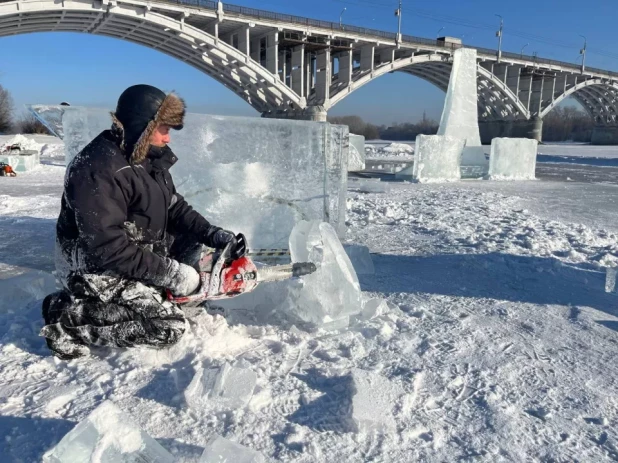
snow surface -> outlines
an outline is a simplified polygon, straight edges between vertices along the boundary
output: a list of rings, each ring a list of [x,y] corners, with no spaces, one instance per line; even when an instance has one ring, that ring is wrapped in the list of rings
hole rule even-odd
[[[93,357],[66,362],[51,358],[38,333],[42,324],[39,302],[22,305],[15,301],[15,311],[0,316],[0,462],[40,461],[42,455],[105,400],[112,401],[181,462],[196,462],[215,433],[261,453],[270,461],[303,462],[350,461],[410,462],[415,461],[615,461],[618,457],[618,295],[604,293],[605,266],[614,264],[618,255],[617,168],[550,164],[542,168],[539,182],[462,182],[455,184],[392,184],[387,193],[348,192],[348,242],[370,247],[376,274],[359,276],[364,298],[385,298],[373,317],[339,332],[306,332],[258,321],[237,322],[205,313],[190,314],[189,330],[179,344],[166,351],[93,349]],[[59,208],[64,168],[51,159],[35,170],[12,179],[0,178],[0,279],[32,270],[52,271],[54,227]],[[219,368],[226,362],[240,362],[258,376],[254,394],[246,408],[219,410],[213,405],[197,412],[185,406],[183,394],[199,367]],[[355,432],[353,372],[368,371],[404,394],[389,402],[395,427],[385,432]],[[607,182],[601,185],[566,181],[578,171],[581,179]]]

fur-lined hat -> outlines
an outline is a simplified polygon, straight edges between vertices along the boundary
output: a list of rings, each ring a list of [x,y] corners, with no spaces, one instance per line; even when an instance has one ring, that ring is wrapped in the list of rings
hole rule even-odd
[[[146,157],[150,147],[150,139],[158,125],[167,125],[177,130],[183,129],[185,110],[185,102],[174,93],[166,94],[157,88],[149,85],[135,85],[125,90],[119,98],[116,110],[112,115],[113,123],[121,133],[121,147],[133,163],[140,164]]]

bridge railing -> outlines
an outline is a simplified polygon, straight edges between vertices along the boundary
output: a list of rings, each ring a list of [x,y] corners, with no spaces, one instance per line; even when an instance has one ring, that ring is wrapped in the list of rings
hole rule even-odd
[[[223,11],[258,19],[279,21],[312,27],[317,27],[330,30],[334,32],[345,31],[373,37],[391,40],[397,40],[396,33],[320,20],[285,14],[247,7],[224,3]],[[402,41],[411,44],[424,45],[447,49],[472,48],[483,54],[497,55],[497,50],[461,44],[445,42],[426,38],[407,35],[402,35]],[[507,52],[502,52],[503,58],[520,59],[546,65],[577,68],[578,64]],[[187,5],[213,10],[217,10],[217,2],[206,0],[158,0],[168,3]],[[589,71],[618,77],[618,72],[604,70],[591,67],[586,67]]]

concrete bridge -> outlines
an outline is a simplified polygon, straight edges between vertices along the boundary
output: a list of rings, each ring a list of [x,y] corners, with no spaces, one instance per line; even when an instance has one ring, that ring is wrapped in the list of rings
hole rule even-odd
[[[112,37],[137,43],[166,53],[206,73],[233,91],[266,117],[324,120],[328,110],[363,85],[387,73],[398,71],[419,77],[446,91],[450,76],[453,50],[466,45],[444,39],[434,40],[351,26],[202,0],[0,0],[0,37],[25,33],[55,31],[81,32]],[[478,104],[482,138],[486,141],[496,136],[523,136],[541,139],[543,117],[568,96],[573,96],[595,121],[593,144],[618,144],[618,73],[569,63],[482,48],[478,48]]]

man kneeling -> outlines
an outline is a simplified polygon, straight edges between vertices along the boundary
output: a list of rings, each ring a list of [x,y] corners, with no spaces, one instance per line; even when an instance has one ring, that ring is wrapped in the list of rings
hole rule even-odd
[[[64,290],[46,296],[42,308],[45,325],[41,332],[54,355],[65,360],[89,354],[88,345],[127,347],[142,345],[164,347],[176,343],[183,335],[185,328],[184,314],[177,305],[165,300],[164,288],[168,288],[176,295],[189,295],[198,289],[200,279],[195,267],[205,245],[219,250],[231,242],[234,253],[241,256],[244,251],[236,241],[234,233],[214,226],[192,208],[176,191],[169,169],[178,159],[168,146],[170,129],[182,130],[185,111],[184,102],[177,96],[146,85],[136,85],[124,91],[112,116],[112,127],[99,135],[77,155],[67,168],[56,239],[56,268]]]

